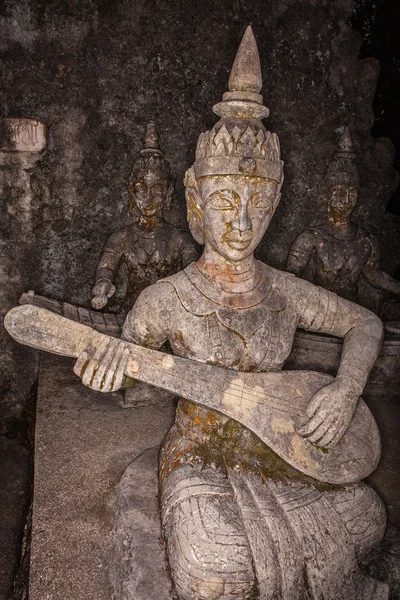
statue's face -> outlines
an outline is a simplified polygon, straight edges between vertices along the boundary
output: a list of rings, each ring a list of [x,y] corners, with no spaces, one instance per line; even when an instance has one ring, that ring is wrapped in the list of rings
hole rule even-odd
[[[237,175],[211,176],[200,178],[198,182],[198,191],[200,195],[203,216],[205,240],[211,247],[228,260],[235,261],[240,261],[252,254],[259,243],[268,227],[276,207],[277,182],[265,178]]]
[[[345,185],[334,185],[331,190],[331,194],[328,207],[329,216],[334,220],[340,221],[349,217],[354,209],[358,199],[359,188]]]
[[[161,214],[168,189],[168,182],[165,178],[161,177],[159,173],[148,171],[140,174],[138,178],[132,182],[130,189],[136,206],[140,214],[147,217],[151,217]]]

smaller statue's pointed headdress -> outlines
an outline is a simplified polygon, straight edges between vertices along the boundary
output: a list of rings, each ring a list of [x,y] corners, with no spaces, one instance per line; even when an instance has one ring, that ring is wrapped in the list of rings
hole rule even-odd
[[[159,175],[161,179],[170,179],[171,177],[170,167],[168,161],[164,158],[164,154],[159,145],[159,136],[154,122],[150,120],[147,124],[143,140],[143,145],[139,152],[139,157],[135,162],[133,166],[130,178],[131,183],[146,171],[150,171],[155,172]]]
[[[354,150],[352,139],[349,127],[345,127],[340,139],[338,146],[338,150],[336,151],[328,168],[325,177],[326,181],[332,185],[343,185],[356,187],[360,187],[360,178],[359,171],[356,164],[356,153]]]
[[[228,84],[229,91],[224,94],[222,101],[213,107],[213,111],[222,118],[211,130],[201,134],[197,143],[196,158],[193,168],[188,171],[186,185],[190,186],[193,175],[197,178],[210,175],[222,175],[239,174],[270,178],[281,184],[283,178],[283,163],[280,159],[280,150],[278,136],[266,130],[261,120],[269,115],[269,109],[262,104],[263,100],[261,94],[262,80],[259,56],[256,41],[250,25],[246,30],[234,61]]]

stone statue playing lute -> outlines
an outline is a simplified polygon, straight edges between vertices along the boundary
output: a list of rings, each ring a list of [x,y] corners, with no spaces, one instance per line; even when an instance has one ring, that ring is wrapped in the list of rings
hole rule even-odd
[[[124,375],[163,389],[217,411],[237,421],[249,429],[290,464],[302,472],[327,483],[339,484],[354,483],[369,475],[375,468],[380,456],[380,436],[374,419],[361,397],[349,428],[336,446],[326,453],[299,435],[296,430],[307,420],[306,407],[314,392],[334,380],[331,376],[315,372],[289,371],[262,373],[244,373],[182,358],[112,338],[91,328],[39,307],[24,304],[9,311],[5,319],[6,329],[15,340],[31,347],[57,354],[79,358],[74,370],[80,374],[91,353],[96,361],[104,348],[113,349],[119,347],[124,351],[117,372],[109,370],[107,375],[102,376],[100,386],[111,391],[120,387]]]
[[[158,351],[168,339],[174,355],[147,354],[145,350],[105,337],[101,343],[88,343],[85,335],[79,340],[64,327],[64,339],[80,353],[74,370],[87,386],[107,392],[123,385],[125,374],[150,377],[156,385],[169,386],[170,372],[182,378],[175,423],[168,435],[160,456],[161,517],[171,575],[178,600],[303,600],[388,599],[389,586],[363,574],[359,566],[377,546],[385,533],[386,517],[382,502],[371,488],[360,482],[360,473],[336,486],[327,474],[304,469],[311,462],[304,452],[305,447],[338,473],[347,456],[350,471],[363,461],[365,445],[370,445],[369,465],[372,469],[379,455],[379,440],[374,422],[359,398],[380,349],[383,333],[381,321],[370,311],[313,284],[258,262],[253,253],[263,236],[278,205],[284,170],[277,136],[267,131],[261,121],[269,112],[262,104],[260,62],[252,29],[247,28],[229,78],[229,90],[213,109],[221,118],[211,131],[201,134],[197,145],[196,158],[185,179],[189,225],[194,238],[205,247],[198,262],[144,290],[128,315],[123,327],[123,340]],[[297,327],[344,337],[341,362],[335,379],[308,372],[280,372],[289,354]],[[32,327],[40,331],[39,312],[18,331],[20,341],[32,339]],[[43,342],[49,349],[51,331],[44,326]],[[351,444],[339,458],[341,445],[351,438]]]

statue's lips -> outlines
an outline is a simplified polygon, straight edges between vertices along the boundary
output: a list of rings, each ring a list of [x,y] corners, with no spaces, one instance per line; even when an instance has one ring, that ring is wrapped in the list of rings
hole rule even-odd
[[[229,239],[228,237],[227,241],[228,243],[232,248],[240,250],[245,249],[251,244],[252,240],[252,238],[234,239]]]
[[[145,206],[141,209],[142,213],[146,215],[151,215],[161,210],[162,206],[161,202],[160,204],[149,205]]]

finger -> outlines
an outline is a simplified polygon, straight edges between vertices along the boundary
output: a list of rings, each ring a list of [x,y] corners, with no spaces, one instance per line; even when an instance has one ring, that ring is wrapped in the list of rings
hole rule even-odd
[[[81,378],[83,375],[85,369],[89,361],[89,357],[88,353],[84,351],[79,355],[77,360],[74,365],[73,370],[76,375]]]
[[[319,410],[307,423],[297,430],[298,433],[304,437],[309,437],[321,426],[323,422],[330,418],[333,412],[334,408],[333,406],[329,407],[321,408]]]
[[[298,428],[297,432],[304,437],[311,435],[320,425],[326,417],[326,410],[320,409],[314,416],[305,423],[302,427]]]
[[[100,361],[97,369],[95,373],[91,384],[94,389],[101,391],[105,391],[103,388],[104,379],[106,374],[109,369],[115,354],[118,354],[118,341],[112,338],[109,342],[105,352]]]
[[[87,364],[83,374],[81,378],[82,379],[82,383],[86,386],[91,387],[92,381],[95,373],[98,367],[98,362],[96,361],[92,358]]]
[[[103,391],[110,391],[113,386],[113,383],[118,365],[122,357],[123,352],[125,348],[125,344],[121,341],[113,355],[112,360],[106,373],[104,378],[103,387]]]
[[[320,408],[327,399],[327,395],[324,393],[319,393],[319,391],[317,391],[313,396],[308,404],[306,408],[306,413],[309,418],[312,418],[315,414]]]
[[[336,431],[334,435],[331,439],[327,441],[325,447],[328,448],[334,448],[340,441],[347,430],[348,428],[348,424],[346,420],[342,423],[342,424]]]
[[[314,432],[310,435],[307,438],[309,442],[318,445],[323,445],[319,442],[327,435],[330,439],[334,432],[335,426],[337,420],[335,414],[331,414],[328,418],[326,418]],[[328,432],[332,432],[331,434]]]
[[[91,302],[93,307],[98,310],[104,307],[107,303],[107,297],[102,295],[98,295],[94,297]]]
[[[343,422],[336,420],[332,420],[331,422],[326,424],[324,433],[321,429],[319,438],[312,442],[321,447],[327,448],[335,436],[337,432],[342,430]]]
[[[106,294],[108,299],[109,298],[114,295],[116,289],[114,285],[111,285],[110,289],[109,289]]]
[[[100,362],[105,354],[109,345],[113,340],[115,338],[111,338],[107,336],[104,336],[101,342],[95,352],[93,356],[93,360]]]
[[[82,377],[82,383],[88,387],[92,387],[92,383],[95,374],[99,366],[99,363],[103,356],[107,348],[109,342],[109,338],[105,337],[101,342],[95,353],[87,365]]]
[[[115,373],[115,377],[113,382],[111,385],[111,390],[116,390],[120,389],[123,383],[126,365],[129,357],[129,351],[126,347],[123,351],[118,367]]]

